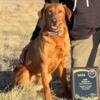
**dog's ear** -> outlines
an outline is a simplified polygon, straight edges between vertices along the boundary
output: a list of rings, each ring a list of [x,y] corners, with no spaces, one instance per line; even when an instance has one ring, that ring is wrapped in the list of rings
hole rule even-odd
[[[45,15],[45,11],[47,7],[49,4],[47,2],[43,7],[38,13],[38,16],[41,17]]]
[[[63,5],[65,10],[65,13],[68,19],[69,22],[72,15],[72,13],[70,9],[65,5]]]

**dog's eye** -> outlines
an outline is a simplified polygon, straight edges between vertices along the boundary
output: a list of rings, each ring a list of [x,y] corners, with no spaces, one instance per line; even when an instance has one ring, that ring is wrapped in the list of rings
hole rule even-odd
[[[52,15],[52,11],[50,10],[46,13],[48,13],[48,15]]]

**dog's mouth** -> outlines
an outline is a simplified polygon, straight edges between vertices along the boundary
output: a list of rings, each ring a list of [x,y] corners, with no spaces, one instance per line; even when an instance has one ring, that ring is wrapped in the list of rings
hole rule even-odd
[[[52,26],[51,24],[49,29],[51,30],[49,31],[56,32],[58,31],[58,26],[52,24]]]
[[[49,34],[54,35],[58,35],[59,34],[58,27],[54,25],[51,25],[51,27],[50,25],[48,29],[49,33]]]
[[[57,30],[57,26],[51,25],[51,29],[53,30]]]
[[[52,35],[56,36],[60,34],[62,29],[61,30],[62,26],[60,24],[60,23],[56,25],[52,24],[49,24],[48,31],[50,35]]]
[[[51,23],[49,23],[48,29],[50,30],[48,31],[57,32],[58,31],[58,27],[57,24]]]

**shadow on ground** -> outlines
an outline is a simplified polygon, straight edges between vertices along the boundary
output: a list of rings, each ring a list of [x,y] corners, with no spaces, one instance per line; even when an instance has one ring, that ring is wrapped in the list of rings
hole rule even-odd
[[[12,71],[0,71],[0,90],[1,92],[5,90],[11,82]]]

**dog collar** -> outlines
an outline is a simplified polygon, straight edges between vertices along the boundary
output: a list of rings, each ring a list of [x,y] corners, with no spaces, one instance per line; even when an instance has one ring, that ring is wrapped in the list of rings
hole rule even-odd
[[[53,36],[60,34],[57,32],[52,32],[48,31],[48,33],[51,35],[55,35]]]

